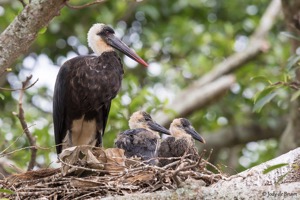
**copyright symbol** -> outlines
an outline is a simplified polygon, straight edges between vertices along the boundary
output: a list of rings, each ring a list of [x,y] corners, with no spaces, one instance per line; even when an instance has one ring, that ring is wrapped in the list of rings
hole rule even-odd
[[[266,192],[263,192],[262,195],[265,196],[266,196]]]

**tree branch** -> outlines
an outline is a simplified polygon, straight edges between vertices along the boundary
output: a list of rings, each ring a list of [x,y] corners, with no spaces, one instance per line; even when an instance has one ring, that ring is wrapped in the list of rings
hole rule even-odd
[[[30,88],[36,84],[39,79],[38,78],[35,82],[28,86],[27,86],[24,88],[15,89],[7,88],[0,87],[0,90],[9,91],[15,91],[22,90],[26,90]]]
[[[200,79],[194,82],[191,87],[200,87],[226,74],[230,73],[235,70],[241,67],[254,58],[264,52],[265,52],[268,47],[267,40],[266,42],[265,38],[273,26],[275,22],[278,17],[278,13],[280,12],[281,6],[280,0],[273,0],[268,7],[262,17],[259,24],[254,33],[251,37],[250,41],[247,47],[244,51],[235,53],[214,67],[214,69]]]
[[[205,146],[201,145],[204,149],[212,149],[216,150],[221,149],[225,147],[231,147],[236,145],[245,144],[251,141],[256,141],[273,138],[279,138],[283,131],[286,124],[285,119],[277,119],[278,124],[277,122],[276,126],[265,126],[261,124],[256,121],[252,121],[250,124],[233,127],[225,128],[221,130],[214,133],[204,134],[206,142]]]
[[[186,98],[198,90],[199,96],[204,96],[206,93],[200,94],[204,86],[237,69],[242,67],[248,62],[257,56],[266,51],[267,45],[265,38],[270,30],[273,26],[280,11],[280,0],[273,0],[268,7],[261,19],[259,25],[252,36],[249,43],[247,47],[244,51],[236,53],[232,55],[222,62],[218,64],[208,73],[199,79],[193,82],[190,86],[185,89],[175,97],[175,101],[168,106],[169,109],[174,109],[176,116],[171,116],[163,112],[159,112],[153,117],[163,125],[168,125],[172,118],[179,116],[183,117],[195,111],[196,110],[189,110],[189,112],[182,112],[192,105],[189,105],[190,102],[186,101]],[[197,102],[192,102],[195,104],[191,106],[198,109],[204,106],[202,101],[200,106],[196,106]],[[181,109],[177,109],[178,106]]]
[[[66,0],[36,0],[30,2],[6,29],[1,33],[0,38],[0,74],[4,73],[6,69],[10,67],[17,57],[26,52],[28,48],[33,42],[37,36],[40,29],[48,25],[52,18],[58,15],[60,10],[64,7]]]
[[[232,85],[235,81],[235,75],[227,75],[215,80],[215,81],[200,88],[187,89],[184,91],[190,91],[186,95],[182,96],[183,95],[178,95],[174,102],[167,108],[172,110],[176,113],[170,114],[172,113],[166,114],[161,112],[154,116],[155,120],[160,122],[164,126],[168,126],[173,119],[176,114],[183,117],[190,114],[196,110],[204,107],[214,102],[222,97]]]
[[[18,105],[19,103],[19,111],[17,115],[18,119],[19,119],[24,132],[28,139],[31,147],[31,158],[28,166],[27,171],[31,171],[34,168],[35,164],[36,156],[37,152],[36,143],[36,139],[30,132],[28,128],[28,126],[25,120],[23,107],[22,106],[23,96],[27,86],[32,77],[32,75],[31,75],[27,77],[25,81],[22,82],[22,89],[20,92],[19,100]]]

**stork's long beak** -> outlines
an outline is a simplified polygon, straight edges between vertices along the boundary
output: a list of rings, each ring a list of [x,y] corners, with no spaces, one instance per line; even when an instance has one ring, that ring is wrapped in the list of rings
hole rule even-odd
[[[148,122],[148,125],[150,129],[157,132],[162,133],[169,135],[170,135],[170,134],[169,130],[162,126],[154,122]]]
[[[148,64],[134,52],[124,43],[119,39],[112,34],[110,34],[107,38],[107,40],[108,44],[112,46],[114,48],[120,51],[137,62],[145,66],[146,67],[148,67]]]
[[[194,139],[199,141],[200,142],[205,144],[206,143],[203,137],[201,137],[199,133],[192,128],[185,128],[184,130],[194,138]]]

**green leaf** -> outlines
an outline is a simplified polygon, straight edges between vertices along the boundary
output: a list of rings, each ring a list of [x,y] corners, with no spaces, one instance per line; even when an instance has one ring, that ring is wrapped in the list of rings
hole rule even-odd
[[[254,76],[256,77],[252,77],[251,76],[250,81],[254,81],[265,82],[269,83],[270,85],[273,84],[266,76]]]
[[[0,93],[0,99],[3,100],[5,99],[5,96],[4,95]]]
[[[284,166],[287,166],[289,164],[287,163],[279,163],[281,164],[277,164],[269,167],[263,171],[263,174],[266,174],[276,169],[280,168]]]
[[[7,189],[0,189],[0,193],[14,194],[14,191]]]
[[[46,25],[45,27],[41,28],[38,33],[40,35],[45,33],[47,29]]]
[[[286,173],[279,177],[279,178],[276,183],[278,184],[280,182],[291,172],[288,172]]]
[[[288,71],[300,60],[300,56],[298,55],[294,55],[292,56],[288,59],[287,66],[286,67]]]
[[[254,104],[256,104],[258,100],[264,97],[276,89],[276,87],[271,86],[270,88],[270,86],[265,88],[261,91],[256,93],[254,97],[253,98]]]
[[[298,92],[293,93],[292,97],[291,98],[291,102],[297,99],[300,95],[300,90],[296,91]]]
[[[277,94],[277,92],[271,92],[271,93],[265,96],[258,101],[257,102],[254,106],[253,111],[256,112],[260,112],[262,108],[274,98]]]

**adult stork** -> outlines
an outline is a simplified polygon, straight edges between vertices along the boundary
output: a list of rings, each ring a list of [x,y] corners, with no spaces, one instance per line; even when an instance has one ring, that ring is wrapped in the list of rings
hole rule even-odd
[[[56,80],[53,99],[53,114],[54,130],[57,154],[60,154],[64,148],[73,146],[84,145],[102,146],[102,137],[104,133],[112,100],[117,94],[121,86],[122,78],[124,73],[121,61],[114,49],[118,50],[144,66],[149,65],[135,53],[130,48],[114,35],[114,30],[105,24],[97,23],[92,26],[88,32],[87,36],[88,44],[96,55],[77,56],[65,62],[60,69]]]
[[[142,111],[138,111],[133,113],[129,121],[129,125],[130,129],[120,133],[115,141],[115,146],[119,148],[124,149],[126,157],[135,157],[133,156],[140,157],[143,161],[148,160],[156,157],[156,154],[160,144],[160,137],[159,133],[170,134],[169,130],[168,130],[154,121],[148,113]],[[148,163],[152,164],[156,164],[156,159],[151,159]]]
[[[175,158],[174,160],[166,159],[162,159],[165,158],[176,157],[180,157],[184,155],[185,153],[190,154],[190,158],[194,160],[197,156],[198,155],[198,151],[196,147],[195,146],[194,139],[197,140],[202,143],[205,143],[205,141],[195,130],[187,119],[183,118],[176,118],[178,119],[174,119],[170,126],[170,130],[171,136],[168,137],[162,141],[160,146],[158,150],[159,164],[160,166],[164,166],[170,163],[175,161]]]

